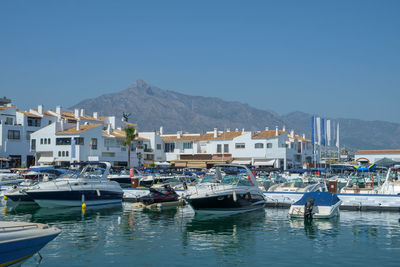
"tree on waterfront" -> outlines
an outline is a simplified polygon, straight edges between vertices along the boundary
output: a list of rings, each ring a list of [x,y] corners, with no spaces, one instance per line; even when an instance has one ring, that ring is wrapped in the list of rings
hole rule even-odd
[[[134,127],[126,127],[124,128],[125,134],[126,136],[124,142],[123,140],[123,145],[126,146],[128,146],[128,167],[130,167],[131,162],[130,158],[132,142],[137,138],[136,128]]]

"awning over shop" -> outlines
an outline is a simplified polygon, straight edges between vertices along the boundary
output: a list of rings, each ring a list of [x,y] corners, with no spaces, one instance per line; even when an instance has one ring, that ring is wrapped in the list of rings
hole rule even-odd
[[[8,159],[6,158],[0,158],[0,161],[8,161]]]
[[[232,164],[238,164],[247,165],[251,164],[251,160],[234,160],[233,159]]]
[[[265,166],[274,167],[275,163],[276,160],[274,159],[270,160],[254,160],[254,164],[252,165],[257,166]]]
[[[186,162],[175,162],[175,167],[186,167]]]
[[[206,162],[187,162],[187,167],[198,168],[205,168],[207,167]]]
[[[50,163],[54,162],[54,157],[47,157],[43,156],[39,158],[38,163]]]

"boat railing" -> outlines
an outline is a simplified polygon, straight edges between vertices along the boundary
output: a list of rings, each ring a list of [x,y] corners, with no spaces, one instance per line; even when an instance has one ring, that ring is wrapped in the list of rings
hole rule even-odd
[[[17,229],[34,228],[39,228],[39,225],[35,224],[29,224],[25,225],[21,225],[7,226],[0,226],[0,230],[7,231],[5,230]]]

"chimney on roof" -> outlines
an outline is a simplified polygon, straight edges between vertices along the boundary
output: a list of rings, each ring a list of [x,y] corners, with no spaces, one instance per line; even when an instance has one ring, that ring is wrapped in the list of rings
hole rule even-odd
[[[216,128],[214,128],[214,138],[217,138],[218,134],[218,129]]]
[[[294,132],[293,128],[290,132],[290,134],[293,138],[294,136]]]
[[[304,132],[302,136],[303,138],[304,140],[305,138],[305,134]]]
[[[275,135],[275,136],[279,136],[279,131],[278,126],[276,126]]]
[[[76,130],[79,131],[80,131],[80,121],[78,118],[76,125]]]
[[[110,135],[111,133],[111,124],[109,123],[107,127],[107,134]]]
[[[182,136],[182,131],[178,131],[177,133],[177,137],[179,140]]]
[[[235,132],[238,132],[240,130],[237,128],[236,127]]]
[[[269,131],[269,127],[265,127],[265,131]]]
[[[98,112],[93,112],[93,118],[98,119]]]
[[[85,110],[84,109],[80,109],[80,115],[81,117],[85,115]]]
[[[230,132],[230,128],[227,128],[226,132]]]
[[[43,115],[43,105],[41,104],[42,105],[38,105],[38,113],[41,115]]]
[[[245,128],[242,128],[242,133],[246,132],[245,131]]]
[[[56,108],[57,120],[59,121],[63,120],[61,118],[61,106],[56,106]],[[63,131],[63,123],[61,127],[62,129]]]
[[[160,131],[159,129],[160,135],[163,135],[163,126],[160,126]]]
[[[74,114],[75,118],[79,118],[79,109],[74,109]]]
[[[285,133],[286,129],[285,124],[282,129]]]

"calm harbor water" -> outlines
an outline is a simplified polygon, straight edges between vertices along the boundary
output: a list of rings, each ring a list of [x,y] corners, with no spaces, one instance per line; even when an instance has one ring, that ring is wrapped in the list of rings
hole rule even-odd
[[[339,219],[315,221],[305,225],[303,220],[291,220],[287,218],[287,209],[266,208],[265,210],[225,217],[208,217],[195,215],[189,206],[158,212],[133,210],[129,203],[113,207],[97,209],[88,209],[84,215],[80,209],[47,209],[32,207],[7,207],[3,204],[0,220],[27,221],[45,223],[59,227],[63,231],[58,237],[41,250],[42,260],[35,256],[27,261],[23,266],[197,266],[262,266],[270,265],[277,266],[307,266],[311,265],[336,266],[340,264],[347,266],[399,266],[400,238],[400,212],[364,212],[342,211]]]

